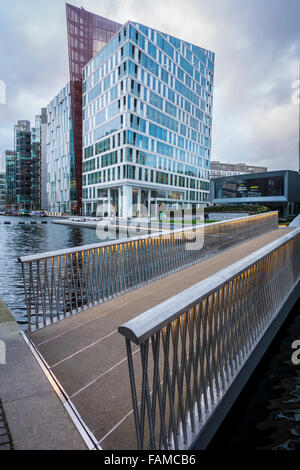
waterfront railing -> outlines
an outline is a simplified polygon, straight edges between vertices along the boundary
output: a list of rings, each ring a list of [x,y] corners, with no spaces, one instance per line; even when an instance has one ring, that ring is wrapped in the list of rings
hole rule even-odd
[[[197,442],[197,448],[204,448],[223,417],[240,391],[236,385],[245,382],[257,364],[264,351],[261,345],[275,335],[283,319],[283,310],[294,292],[294,301],[299,295],[300,269],[300,229],[296,229],[245,258],[133,319],[119,328],[119,332],[125,336],[138,449],[186,449]],[[214,429],[214,415],[217,423]]]
[[[19,258],[22,268],[29,332],[40,328],[124,293],[183,268],[192,265],[236,244],[278,228],[278,212],[270,212],[262,214],[209,224],[191,225],[178,229],[158,232],[140,236],[34,255]]]

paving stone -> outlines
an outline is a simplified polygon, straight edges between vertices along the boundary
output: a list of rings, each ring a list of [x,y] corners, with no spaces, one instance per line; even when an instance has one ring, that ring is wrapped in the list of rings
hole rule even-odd
[[[65,410],[62,406],[55,392],[51,391],[46,394],[35,395],[22,400],[19,400],[5,404],[5,410],[8,418],[8,422],[13,430],[13,445],[15,450],[86,450],[87,448],[82,438]]]
[[[0,449],[23,450],[36,450],[40,449],[67,450],[86,450],[87,446],[66,411],[52,386],[47,379],[35,358],[26,344],[22,336],[18,335],[4,324],[0,322],[0,335],[2,339],[3,325],[6,327],[4,332],[11,341],[10,346],[7,351],[7,363],[4,367],[0,367],[0,416],[2,425],[0,429]],[[15,324],[17,331],[20,329]]]

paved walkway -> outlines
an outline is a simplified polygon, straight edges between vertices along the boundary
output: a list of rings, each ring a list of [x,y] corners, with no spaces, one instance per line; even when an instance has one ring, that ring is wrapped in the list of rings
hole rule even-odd
[[[278,229],[236,246],[198,264],[180,271],[69,318],[30,334],[30,338],[35,344],[40,353],[102,448],[112,450],[133,449],[137,446],[136,442],[125,346],[125,340],[117,331],[118,327],[125,322],[219,271],[286,234],[288,229]],[[134,355],[135,360],[139,360],[138,355]]]
[[[21,335],[20,329],[6,306],[0,298],[0,346],[5,345],[5,354],[0,356],[0,450],[11,449],[13,444],[14,450],[73,450],[77,449],[86,450],[86,445],[57,395]]]

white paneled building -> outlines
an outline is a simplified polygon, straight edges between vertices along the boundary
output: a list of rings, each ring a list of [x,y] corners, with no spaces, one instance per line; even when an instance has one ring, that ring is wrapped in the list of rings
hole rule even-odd
[[[74,150],[71,105],[70,85],[69,82],[47,106],[47,185],[48,211],[56,213],[73,213],[76,197],[75,170]]]

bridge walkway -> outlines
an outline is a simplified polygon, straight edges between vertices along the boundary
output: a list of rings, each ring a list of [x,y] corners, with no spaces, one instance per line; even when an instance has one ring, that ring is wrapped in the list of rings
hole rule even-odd
[[[254,252],[286,234],[290,230],[285,228],[275,230],[244,243],[239,244],[197,264],[182,270],[101,304],[28,335],[53,376],[63,390],[100,447],[107,450],[137,449],[127,359],[124,339],[117,331],[119,326],[140,314]],[[136,353],[135,360],[140,360]]]

